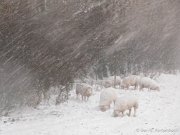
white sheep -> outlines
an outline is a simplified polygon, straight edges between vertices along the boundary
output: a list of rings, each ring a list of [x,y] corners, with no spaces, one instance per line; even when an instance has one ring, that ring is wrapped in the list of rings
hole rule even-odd
[[[111,88],[108,88],[104,90],[100,93],[100,98],[99,107],[101,111],[105,111],[110,108],[111,103],[114,102],[114,104],[117,97],[117,91],[115,89]]]
[[[121,86],[124,90],[124,88],[129,89],[130,86],[134,86],[134,90],[135,89],[138,87],[140,79],[140,76],[135,75],[131,75],[127,77],[125,77],[122,81],[122,85]]]
[[[91,95],[92,95],[92,87],[86,84],[82,84],[84,83],[80,84],[76,84],[76,93],[77,99],[79,94],[80,94],[82,98],[82,100],[88,100]]]
[[[106,88],[110,87],[114,87],[118,85],[120,87],[122,80],[120,76],[116,76],[116,80],[115,81],[114,76],[111,76],[107,78],[103,81],[103,86]]]
[[[143,90],[143,88],[148,88],[148,90],[155,90],[160,91],[160,88],[157,82],[156,83],[153,79],[146,77],[142,77],[144,78],[141,78],[139,83],[140,87],[140,90]]]
[[[106,80],[108,79],[104,80],[103,81],[102,85],[106,88],[108,88],[112,86],[113,85],[111,80]]]
[[[129,110],[129,112],[128,116],[132,116],[131,115],[132,108],[134,108],[134,116],[136,116],[136,111],[139,105],[138,104],[138,100],[134,97],[121,97],[117,98],[115,102],[114,110],[113,114],[115,118],[116,117],[120,116],[120,114],[121,112],[123,117],[126,110]]]
[[[116,76],[116,80],[114,80],[114,77],[112,78],[113,84],[111,85],[116,86],[118,85],[120,89],[120,87],[122,82],[122,80],[120,76]]]

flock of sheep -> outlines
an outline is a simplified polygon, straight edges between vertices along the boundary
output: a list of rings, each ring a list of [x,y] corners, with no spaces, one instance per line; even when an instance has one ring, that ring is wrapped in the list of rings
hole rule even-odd
[[[118,97],[117,91],[114,89],[109,89],[109,87],[116,87],[118,84],[119,88],[125,89],[129,89],[130,86],[134,86],[134,89],[138,89],[138,87],[140,91],[144,90],[144,88],[146,88],[150,91],[151,90],[155,90],[160,91],[160,88],[158,83],[154,80],[148,77],[143,77],[136,75],[131,75],[121,79],[118,75],[115,80],[114,77],[110,77],[104,80],[98,82],[99,86],[100,84],[102,89],[103,89],[100,94],[99,109],[104,112],[105,111],[109,109],[112,102],[114,103],[114,109],[113,116],[116,117],[122,115],[120,116],[124,116],[124,112],[127,110],[129,110],[129,112],[128,116],[130,116],[133,108],[134,108],[134,116],[136,116],[136,111],[138,107],[138,101],[136,97],[130,96]],[[92,95],[93,91],[91,86],[87,84],[84,83],[80,84],[76,84],[76,94],[78,99],[78,95],[81,95],[83,101],[84,100],[88,100],[88,98]]]

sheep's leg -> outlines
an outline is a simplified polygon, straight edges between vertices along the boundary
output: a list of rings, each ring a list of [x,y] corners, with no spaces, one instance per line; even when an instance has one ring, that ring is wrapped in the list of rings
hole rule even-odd
[[[124,111],[122,111],[122,117],[124,117]]]
[[[128,90],[129,86],[127,85],[126,84],[125,89]]]
[[[140,86],[140,91],[142,91],[142,86]]]
[[[115,106],[115,99],[113,102]]]
[[[127,115],[131,116],[131,109],[129,109],[129,114]]]
[[[134,108],[134,117],[136,117],[136,109],[138,108]]]
[[[136,90],[137,86],[135,83],[134,90]]]
[[[140,88],[141,91],[143,91],[144,86],[142,85]]]
[[[86,101],[90,100],[89,99],[88,95],[86,98]]]
[[[83,96],[84,101],[86,101],[86,96]]]
[[[82,95],[82,100],[83,102],[84,98]]]

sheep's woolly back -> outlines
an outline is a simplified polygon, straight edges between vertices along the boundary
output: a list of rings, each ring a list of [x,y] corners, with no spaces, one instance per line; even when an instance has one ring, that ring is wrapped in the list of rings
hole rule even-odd
[[[137,98],[133,97],[129,97],[125,96],[126,97],[120,97],[116,99],[115,104],[114,110],[117,111],[123,111],[133,108],[131,107],[138,108],[138,102]]]
[[[100,95],[100,99],[99,106],[103,106],[110,105],[112,101],[115,101],[117,97],[117,91],[115,89],[111,88],[106,88],[108,89],[103,90]]]
[[[116,82],[114,82],[115,80],[114,81],[114,76],[109,76],[111,77],[105,78],[104,82],[103,80],[103,85],[105,88],[112,87],[115,85],[120,85],[122,81],[121,77],[120,76],[116,76]]]
[[[140,76],[135,75],[131,75],[129,76],[124,78],[122,82],[122,85],[125,86],[129,85],[129,86],[137,84],[139,84],[140,80]]]
[[[117,76],[116,78],[116,82],[115,82],[114,81],[114,77],[113,80],[113,84],[114,86],[114,82],[116,86],[117,85],[121,85],[122,81],[121,77]]]
[[[92,87],[87,84],[81,83],[83,84],[76,84],[76,94],[86,95],[87,93],[88,95],[92,94]]]
[[[156,82],[152,79],[147,77],[143,77],[142,79],[141,77],[140,84],[140,85],[146,87],[154,89],[159,87],[158,83]]]
[[[111,87],[113,85],[111,80],[104,80],[103,85],[105,88]]]

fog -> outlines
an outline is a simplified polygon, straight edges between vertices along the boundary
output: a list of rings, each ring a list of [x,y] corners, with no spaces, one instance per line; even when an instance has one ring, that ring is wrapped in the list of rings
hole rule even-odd
[[[34,0],[30,1],[26,0],[1,0],[0,5],[0,112],[3,110],[9,110],[15,107],[26,105],[35,106],[40,103],[39,95],[44,94],[48,91],[50,87],[57,86],[66,86],[66,91],[68,91],[70,86],[75,79],[89,76],[93,78],[101,78],[106,77],[108,73],[120,75],[134,74],[142,72],[163,72],[167,71],[178,70],[180,66],[180,58],[179,54],[180,48],[180,0],[99,0]]]

